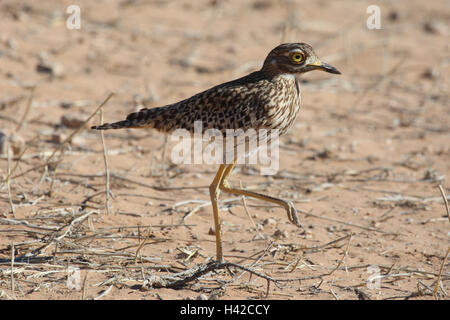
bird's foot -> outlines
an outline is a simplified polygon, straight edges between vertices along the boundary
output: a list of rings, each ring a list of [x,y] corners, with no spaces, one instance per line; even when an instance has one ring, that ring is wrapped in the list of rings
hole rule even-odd
[[[290,201],[286,201],[287,206],[286,208],[289,221],[295,225],[303,229],[305,229],[303,225],[301,224],[299,219],[298,216],[297,211],[292,202]]]

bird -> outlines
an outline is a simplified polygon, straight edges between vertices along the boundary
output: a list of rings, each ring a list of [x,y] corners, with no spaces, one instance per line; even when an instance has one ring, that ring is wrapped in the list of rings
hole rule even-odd
[[[240,78],[214,86],[189,98],[175,103],[153,108],[144,108],[136,112],[128,114],[125,120],[93,126],[92,129],[99,130],[130,128],[152,128],[167,134],[183,128],[193,134],[194,123],[200,120],[203,126],[202,130],[216,129],[223,133],[230,129],[278,130],[280,135],[285,134],[293,125],[299,112],[301,104],[300,75],[310,71],[319,70],[334,74],[341,74],[336,68],[320,60],[310,45],[306,43],[283,43],[272,49],[266,57],[260,69]],[[209,188],[214,221],[216,241],[216,262],[224,262],[221,225],[218,203],[219,195],[221,191],[237,195],[254,198],[277,204],[286,210],[289,221],[298,227],[303,228],[298,217],[296,209],[291,201],[286,200],[244,189],[232,187],[228,179],[236,163],[235,159],[229,163],[221,163],[217,172]]]

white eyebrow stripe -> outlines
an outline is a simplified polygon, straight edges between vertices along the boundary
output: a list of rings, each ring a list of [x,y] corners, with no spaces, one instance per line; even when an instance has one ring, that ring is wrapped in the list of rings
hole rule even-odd
[[[299,53],[303,55],[305,55],[305,53],[300,49],[293,49],[289,51],[284,54],[286,56],[288,56],[293,53]]]

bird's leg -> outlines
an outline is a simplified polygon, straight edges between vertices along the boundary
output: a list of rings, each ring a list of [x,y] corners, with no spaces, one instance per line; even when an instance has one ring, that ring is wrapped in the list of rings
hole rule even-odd
[[[221,237],[221,229],[218,204],[217,203],[220,192],[219,186],[222,180],[223,175],[226,168],[226,166],[222,164],[219,168],[217,173],[214,179],[209,188],[210,192],[211,202],[213,210],[214,222],[215,226],[216,242],[216,248],[217,260],[219,263],[223,262],[222,244]]]
[[[228,184],[228,178],[235,164],[236,163],[226,165],[220,181],[219,188],[221,190],[232,194],[241,195],[258,199],[274,203],[280,205],[286,209],[289,221],[299,227],[304,228],[300,222],[298,217],[297,212],[292,202],[270,196],[247,190],[243,189],[233,188]]]

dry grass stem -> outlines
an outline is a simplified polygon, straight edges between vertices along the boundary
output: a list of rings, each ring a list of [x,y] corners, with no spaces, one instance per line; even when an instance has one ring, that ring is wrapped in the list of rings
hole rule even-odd
[[[363,226],[349,222],[342,221],[338,219],[330,218],[325,216],[321,216],[314,214],[310,212],[301,212],[309,216],[312,216],[319,219],[336,222],[346,225],[366,230],[371,231],[377,232],[389,235],[394,235],[399,236],[397,235],[402,235],[401,233],[389,232],[387,232],[377,228]]]
[[[350,244],[352,237],[353,234],[350,234],[347,244],[347,246],[341,259],[336,266],[331,272],[327,274],[328,276],[333,274],[335,271],[339,269],[345,258],[348,254],[350,246]]]
[[[10,277],[11,283],[11,288],[12,296],[14,300],[16,299],[15,290],[14,272],[15,251],[14,243],[15,242],[11,242],[11,265],[10,263],[11,269],[11,279]]]
[[[88,277],[89,272],[90,271],[86,270],[85,275],[83,279],[81,291],[82,295],[81,293],[81,300],[85,300],[86,298],[86,285]]]
[[[107,153],[104,136],[104,131],[100,130],[100,134],[103,152],[103,156],[105,169],[105,201],[106,213],[110,215],[110,200],[109,202],[110,196],[110,178],[108,162]],[[103,108],[100,108],[100,124],[103,124]]]
[[[61,143],[58,146],[51,154],[46,160],[45,163],[39,165],[31,168],[23,172],[12,177],[14,179],[25,175],[33,171],[38,170],[45,167],[49,165],[54,156],[63,149],[63,147],[71,141],[86,125],[96,114],[110,99],[114,94],[110,93],[107,97],[95,110],[84,122],[84,123],[75,130]]]
[[[114,13],[111,20],[86,22],[87,33],[67,32],[61,14],[42,15],[55,10],[53,1],[27,1],[26,7],[9,0],[2,17],[7,33],[0,35],[1,75],[5,81],[0,81],[0,196],[0,299],[182,299],[261,299],[398,300],[447,299],[450,288],[448,232],[450,219],[448,171],[450,120],[447,44],[448,29],[441,1],[410,1],[407,5],[379,2],[384,18],[380,31],[361,27],[361,16],[368,4],[346,0],[340,5],[314,0],[306,7],[294,0],[210,0],[201,5],[185,0],[170,6],[170,1],[123,0],[95,2],[77,0],[90,11]],[[253,164],[250,156],[235,167],[229,182],[246,189],[293,202],[301,216],[303,231],[288,221],[282,205],[224,193],[218,203],[223,227],[222,240],[226,263],[213,262],[216,246],[209,187],[218,165],[206,164],[207,151],[221,151],[201,148],[203,164],[176,163],[171,137],[153,129],[96,131],[86,129],[91,124],[123,120],[136,109],[166,106],[221,83],[259,70],[274,43],[297,41],[300,35],[312,46],[320,59],[342,71],[340,76],[314,71],[296,78],[302,96],[300,112],[291,129],[280,138],[279,149],[263,150],[278,167],[276,175],[263,175],[264,159]],[[232,119],[232,112],[207,116],[207,122],[218,117],[238,126],[249,118]],[[185,160],[197,160],[196,147],[191,144],[189,155],[182,151]],[[380,281],[381,288],[368,288],[370,275]],[[112,93],[96,94],[111,89],[121,93],[116,99]],[[250,31],[252,21],[265,21]],[[25,18],[27,28],[15,28]],[[251,124],[260,122],[251,114]],[[433,11],[432,17],[419,13]],[[166,118],[157,124],[166,127]],[[216,100],[207,100],[213,108]],[[127,15],[116,15],[126,9]]]
[[[99,300],[103,298],[104,297],[109,294],[113,287],[113,285],[110,285],[107,289],[102,292],[101,294],[94,298],[94,300]]]
[[[443,260],[440,268],[439,273],[437,277],[435,286],[432,293],[435,298],[437,298],[436,295],[439,288],[439,286],[441,282],[441,278],[444,268],[445,265],[450,252],[450,247],[448,247],[446,254]]]
[[[447,216],[450,223],[450,211],[448,202],[447,197],[443,188],[441,185],[438,185],[438,187],[442,196],[446,210]]]
[[[152,232],[151,227],[147,229],[147,234],[139,244],[135,254],[134,263],[135,265],[137,262],[137,258],[138,260],[139,253],[142,247],[146,244],[147,240],[149,240],[152,234]]]
[[[261,239],[262,239],[266,238],[264,236],[259,230],[251,215],[247,206],[246,200],[246,196],[242,196],[242,199],[244,210],[246,214],[258,235]],[[240,183],[240,188],[243,189],[242,182],[241,180]]]
[[[33,99],[35,90],[36,87],[34,85],[30,90],[30,92],[26,107],[23,115],[16,128],[16,133],[18,133],[21,129],[24,123],[29,112],[30,108],[32,104]]]
[[[7,175],[6,182],[8,193],[8,199],[11,211],[14,218],[15,219],[16,218],[15,213],[15,208],[12,200],[11,187],[11,157],[10,152],[11,154],[10,148],[8,143],[6,147],[7,149],[7,157],[8,155],[7,164]]]

